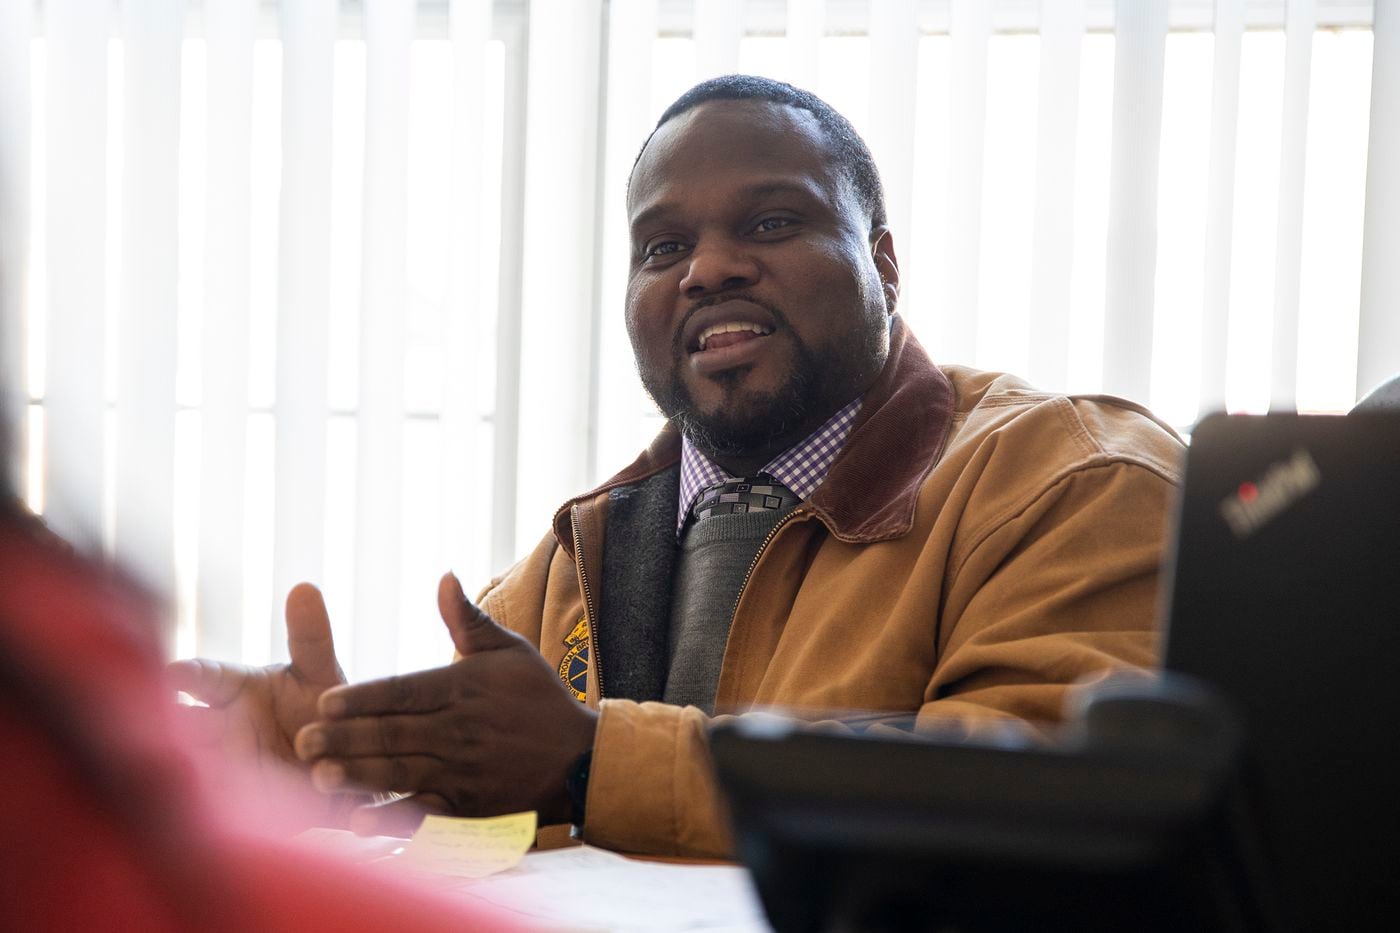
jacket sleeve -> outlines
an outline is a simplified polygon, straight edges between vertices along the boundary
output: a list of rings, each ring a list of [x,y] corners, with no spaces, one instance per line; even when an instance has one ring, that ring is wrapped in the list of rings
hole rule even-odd
[[[862,731],[885,731],[915,713],[918,728],[972,737],[1038,732],[1038,725],[1058,721],[1071,685],[1114,668],[1150,666],[1156,658],[1156,579],[1173,480],[1136,464],[1112,462],[1067,473],[1013,510],[969,527],[964,546],[953,551],[938,628],[939,654],[921,708],[860,721]],[[600,846],[637,853],[701,857],[730,857],[733,844],[706,745],[710,719],[697,709],[606,699],[602,704],[587,801],[586,840]]]
[[[934,718],[1003,715],[1034,723],[1056,722],[1062,717],[1066,693],[1073,684],[1113,669],[1154,666],[1160,648],[1156,624],[1158,574],[1169,508],[1176,492],[1173,480],[1139,464],[1111,461],[1066,472],[1028,501],[975,526],[951,555],[938,634],[938,658],[919,717],[921,725]]]
[[[707,736],[712,719],[695,707],[680,707],[654,702],[604,700],[601,705],[588,790],[584,836],[587,843],[622,851],[658,855],[724,858],[732,856],[732,842],[708,751]]]

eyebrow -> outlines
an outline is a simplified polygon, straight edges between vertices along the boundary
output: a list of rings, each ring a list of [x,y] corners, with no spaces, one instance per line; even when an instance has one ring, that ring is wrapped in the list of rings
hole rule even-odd
[[[795,194],[808,198],[820,200],[820,196],[810,185],[790,180],[775,180],[754,184],[743,189],[739,196],[743,200],[754,200],[775,195],[788,194]],[[629,229],[635,229],[645,225],[675,208],[672,203],[663,201],[646,208],[629,222]]]

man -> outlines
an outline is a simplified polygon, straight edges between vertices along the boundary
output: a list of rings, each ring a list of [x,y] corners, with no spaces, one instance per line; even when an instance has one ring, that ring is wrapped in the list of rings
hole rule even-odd
[[[969,732],[1009,722],[1055,721],[1068,684],[1109,667],[1152,663],[1155,573],[1181,446],[1169,430],[1128,402],[1043,395],[1009,377],[933,365],[896,313],[900,270],[870,152],[847,122],[814,96],[766,79],[731,76],[696,86],[668,109],[637,159],[628,193],[632,249],[625,315],[642,380],[671,423],[624,472],[558,510],[552,533],[472,605],[449,574],[439,590],[440,609],[463,659],[445,668],[352,687],[339,684],[324,609],[290,618],[292,665],[256,673],[190,663],[185,681],[232,720],[311,764],[312,780],[325,791],[359,787],[414,795],[357,816],[361,829],[383,828],[407,807],[471,815],[537,808],[543,822],[574,822],[589,842],[632,852],[723,856],[730,847],[705,750],[709,715],[763,704],[831,715],[865,710],[864,726],[895,718],[954,723]],[[729,477],[751,481],[707,492]]]

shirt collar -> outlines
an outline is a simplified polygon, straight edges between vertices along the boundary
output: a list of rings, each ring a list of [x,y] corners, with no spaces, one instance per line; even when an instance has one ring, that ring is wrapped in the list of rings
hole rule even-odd
[[[804,501],[821,484],[842,448],[862,405],[862,398],[858,397],[839,410],[805,439],[779,454],[759,471],[770,475]],[[677,536],[681,533],[695,499],[706,488],[734,478],[693,446],[688,438],[683,438],[682,446],[677,524]]]

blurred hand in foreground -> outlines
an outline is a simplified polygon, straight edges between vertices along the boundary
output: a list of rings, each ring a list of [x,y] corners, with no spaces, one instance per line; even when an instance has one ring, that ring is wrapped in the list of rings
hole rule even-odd
[[[329,617],[320,591],[306,582],[291,589],[285,606],[290,663],[254,667],[200,659],[175,661],[166,668],[171,685],[209,706],[182,708],[200,742],[219,745],[229,754],[238,755],[264,769],[279,769],[279,765],[301,767],[292,744],[298,731],[317,717],[317,702],[324,690],[347,682],[335,656]]]
[[[454,574],[443,576],[438,593],[439,609],[461,658],[446,667],[327,690],[319,699],[320,720],[300,730],[294,746],[302,760],[311,764],[313,783],[325,793],[357,788],[410,794],[406,798],[357,810],[350,825],[360,833],[409,834],[426,812],[466,816],[486,816],[536,809],[542,824],[567,821],[571,813],[564,781],[571,764],[593,744],[597,715],[567,693],[554,671],[535,648],[520,636],[503,628],[466,598]]]

